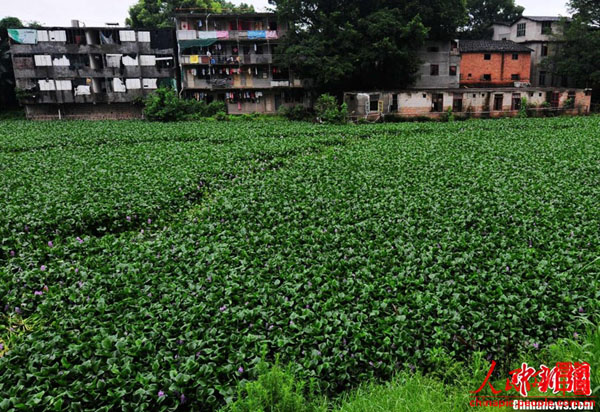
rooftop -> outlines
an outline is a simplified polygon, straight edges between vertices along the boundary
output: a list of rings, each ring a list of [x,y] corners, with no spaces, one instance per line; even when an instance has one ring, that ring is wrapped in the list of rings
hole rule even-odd
[[[490,52],[516,52],[531,53],[531,49],[515,42],[503,40],[502,41],[486,40],[461,40],[459,44],[460,52],[463,53]]]
[[[525,18],[533,21],[542,22],[557,22],[564,18],[561,16],[522,16],[522,18]]]

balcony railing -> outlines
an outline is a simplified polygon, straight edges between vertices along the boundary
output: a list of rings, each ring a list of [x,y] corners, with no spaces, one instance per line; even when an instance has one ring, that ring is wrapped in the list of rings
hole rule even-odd
[[[181,56],[181,63],[183,64],[196,65],[194,64],[203,65],[228,65],[251,64],[272,64],[273,59],[271,54],[249,54],[245,55],[215,55],[211,56],[197,55],[187,55]]]

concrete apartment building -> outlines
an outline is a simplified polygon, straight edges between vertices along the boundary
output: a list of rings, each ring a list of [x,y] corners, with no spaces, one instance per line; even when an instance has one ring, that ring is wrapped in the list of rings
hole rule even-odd
[[[226,102],[229,114],[256,113],[276,113],[280,107],[302,104],[309,106],[310,102],[303,86],[303,81],[287,70],[276,65],[274,61],[278,39],[285,33],[286,27],[280,24],[274,13],[222,14],[207,14],[193,13],[176,15],[177,37],[181,75],[181,96],[209,102],[217,100]]]
[[[531,61],[531,73],[530,77],[532,85],[544,87],[548,86],[555,87],[566,87],[573,86],[569,80],[562,76],[553,76],[550,70],[542,66],[543,60],[555,53],[561,44],[559,37],[562,32],[561,23],[561,18],[556,16],[524,16],[511,23],[497,23],[492,25],[493,33],[493,40],[509,40],[527,47],[532,50]]]
[[[28,118],[42,119],[65,118],[141,118],[142,105],[135,103],[161,85],[177,86],[174,34],[172,30],[133,30],[125,28],[106,27],[96,28],[80,27],[78,22],[74,20],[73,27],[51,27],[40,29],[9,29],[10,49],[15,75],[17,94]]]
[[[414,87],[426,89],[437,88],[448,88],[459,87],[459,81],[461,73],[461,58],[457,40],[451,40],[449,41],[427,41],[425,45],[418,51],[418,57],[421,63]]]

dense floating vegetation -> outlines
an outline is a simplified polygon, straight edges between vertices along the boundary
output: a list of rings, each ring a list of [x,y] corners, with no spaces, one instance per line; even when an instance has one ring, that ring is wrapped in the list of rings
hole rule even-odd
[[[520,352],[578,333],[576,319],[598,314],[600,234],[600,117],[349,126],[325,126],[296,123],[179,123],[166,125],[137,122],[3,122],[0,129],[0,333],[0,408],[105,408],[143,409],[192,405],[196,410],[214,408],[233,398],[238,381],[253,378],[262,353],[294,362],[301,377],[314,377],[323,390],[336,392],[373,377],[387,378],[402,368],[436,368],[440,359],[465,359],[476,349],[501,362]]]

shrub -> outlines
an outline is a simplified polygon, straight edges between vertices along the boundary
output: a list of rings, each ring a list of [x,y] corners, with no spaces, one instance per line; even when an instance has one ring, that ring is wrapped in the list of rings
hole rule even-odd
[[[203,101],[198,101],[194,99],[180,99],[176,91],[170,88],[159,88],[145,99],[145,103],[144,114],[149,121],[159,121],[163,122],[189,120],[197,120],[208,117],[214,116],[221,112],[226,113],[226,106],[224,102],[217,101],[207,104]]]
[[[221,111],[212,116],[215,120],[222,121],[229,121],[229,117],[225,111]]]
[[[312,116],[312,115],[309,109],[302,105],[297,105],[292,107],[284,106],[280,107],[278,111],[279,115],[289,120],[294,121],[300,121],[309,120]]]
[[[184,114],[182,101],[178,97],[176,91],[170,88],[163,88],[161,87],[147,97],[144,102],[145,106],[144,111],[143,111],[146,118],[151,121],[156,121],[165,122],[183,120]]]
[[[446,112],[443,118],[444,121],[449,122],[454,122],[455,120],[455,118],[452,107],[449,107]]]
[[[528,116],[528,103],[527,98],[523,97],[521,100],[521,105],[517,115],[518,118],[527,118]]]
[[[303,381],[298,381],[292,372],[289,366],[283,369],[277,362],[270,370],[265,362],[258,364],[259,376],[257,380],[248,383],[238,390],[238,400],[228,406],[225,410],[232,412],[274,411],[289,412],[312,412],[316,410],[315,405],[305,398],[305,385]]]
[[[336,100],[336,98],[328,94],[323,94],[318,99],[315,105],[315,109],[317,120],[323,123],[338,124],[347,123],[348,113],[346,102],[339,107]]]

